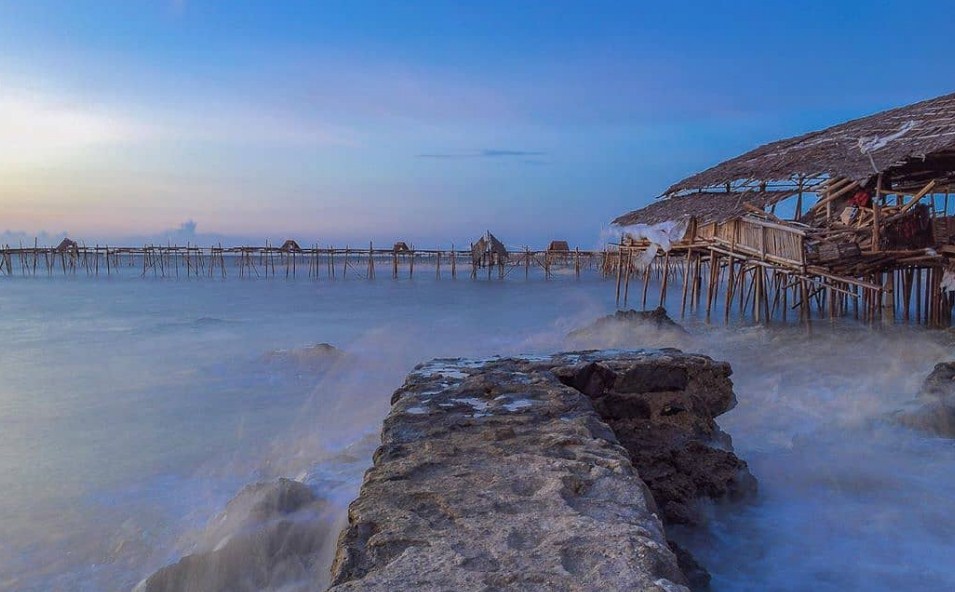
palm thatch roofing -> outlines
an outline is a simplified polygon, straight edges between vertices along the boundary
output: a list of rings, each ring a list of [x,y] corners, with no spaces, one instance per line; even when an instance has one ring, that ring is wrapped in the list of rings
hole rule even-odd
[[[745,192],[704,192],[675,196],[658,200],[643,208],[623,215],[613,220],[612,224],[619,226],[642,224],[650,225],[668,221],[677,221],[694,217],[699,224],[718,223],[743,216],[747,205],[763,209],[791,196],[796,192],[790,191],[747,191]]]
[[[934,178],[939,189],[955,186],[955,93],[947,95],[875,114],[821,130],[767,144],[680,181],[666,190],[666,195],[745,182],[765,183],[792,180],[796,178],[847,177],[861,182],[880,172],[886,173],[883,187],[890,189],[920,187]]]
[[[282,244],[280,248],[280,252],[291,253],[298,253],[302,252],[300,245],[296,241],[292,239],[288,239]]]

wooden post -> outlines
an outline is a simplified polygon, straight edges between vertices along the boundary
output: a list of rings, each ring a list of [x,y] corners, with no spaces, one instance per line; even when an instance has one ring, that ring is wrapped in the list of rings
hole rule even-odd
[[[895,274],[894,270],[890,270],[887,275],[884,287],[884,315],[889,322],[895,322]]]
[[[681,303],[681,317],[685,317],[686,305],[689,282],[692,253],[692,248],[688,248],[686,258],[684,265],[684,272]]]
[[[668,250],[664,256],[660,295],[658,306],[663,307],[665,306],[669,269],[669,264],[670,254]]]
[[[735,286],[735,260],[733,256],[728,256],[728,263],[727,288],[726,292],[724,304],[724,321],[727,325],[730,320],[730,316],[731,306],[734,294]]]
[[[711,318],[711,312],[718,281],[719,269],[719,257],[711,248],[710,255],[710,262],[708,282],[707,302],[706,309],[706,315],[705,319],[708,324]]]
[[[626,274],[624,290],[624,296],[623,300],[624,304],[624,307],[626,307],[628,302],[629,288],[633,265],[632,256],[632,252],[628,252],[626,264]]]
[[[369,248],[368,271],[368,279],[374,279],[375,274],[374,261],[374,256],[373,243],[369,241]]]
[[[618,249],[618,259],[616,283],[616,305],[619,309],[621,298],[621,288],[623,269],[623,252],[624,246],[620,245]]]

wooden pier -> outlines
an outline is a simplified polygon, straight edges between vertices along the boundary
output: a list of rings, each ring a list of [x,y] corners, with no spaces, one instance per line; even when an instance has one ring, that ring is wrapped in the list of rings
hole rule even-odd
[[[278,246],[210,246],[145,245],[135,247],[79,244],[66,240],[57,247],[4,245],[0,250],[0,276],[83,275],[94,277],[137,274],[143,277],[170,278],[319,278],[335,279],[354,278],[373,279],[385,272],[395,279],[429,273],[436,277],[503,278],[513,275],[522,275],[526,278],[541,271],[547,280],[558,274],[579,278],[583,270],[597,270],[609,274],[610,250],[534,250],[526,248],[505,253],[477,252],[472,249],[418,249],[406,247],[377,248],[370,242],[366,248],[322,246],[300,247]]]

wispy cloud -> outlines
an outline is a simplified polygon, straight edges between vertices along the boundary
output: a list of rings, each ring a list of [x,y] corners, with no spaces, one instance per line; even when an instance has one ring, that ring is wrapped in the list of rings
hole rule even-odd
[[[0,156],[5,164],[29,162],[42,162],[48,164],[58,157],[64,157],[93,146],[123,143],[151,134],[150,126],[111,112],[87,106],[81,102],[55,100],[33,93],[16,93],[7,91],[0,93]]]
[[[472,159],[481,158],[488,159],[511,158],[524,159],[530,157],[537,157],[544,156],[546,153],[538,151],[533,151],[506,149],[484,149],[475,151],[423,153],[415,156],[419,158],[448,159]],[[539,159],[533,159],[539,163]]]

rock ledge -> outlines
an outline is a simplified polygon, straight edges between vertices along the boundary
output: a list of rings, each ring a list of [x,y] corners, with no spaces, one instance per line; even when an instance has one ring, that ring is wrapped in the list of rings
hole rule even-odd
[[[715,439],[718,451],[729,446],[711,418],[734,405],[728,365],[673,350],[576,352],[551,356],[478,360],[445,359],[418,366],[392,398],[393,408],[383,425],[382,441],[358,497],[349,508],[349,525],[341,534],[332,573],[332,592],[410,589],[421,590],[629,590],[686,592],[688,581],[667,541],[656,502],[633,466],[628,448],[639,446],[642,438],[632,435],[629,443],[606,424],[617,422],[622,433],[637,432],[663,417],[664,431],[681,449]],[[697,487],[678,500],[668,499],[664,511],[689,517],[686,505],[693,495],[722,496],[736,486],[710,487],[690,477]],[[745,473],[745,463],[733,458],[730,482]],[[665,482],[659,462],[654,467],[657,482]],[[674,457],[676,448],[665,447],[664,453]]]

